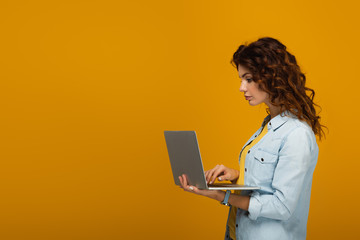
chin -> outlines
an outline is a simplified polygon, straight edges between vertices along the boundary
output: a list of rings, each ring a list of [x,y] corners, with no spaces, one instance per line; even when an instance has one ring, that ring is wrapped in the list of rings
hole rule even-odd
[[[249,101],[249,105],[254,106],[258,105],[259,104],[255,102]]]

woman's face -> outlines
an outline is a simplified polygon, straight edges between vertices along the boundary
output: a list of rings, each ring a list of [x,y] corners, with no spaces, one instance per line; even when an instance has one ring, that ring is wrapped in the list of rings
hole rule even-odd
[[[246,100],[249,101],[249,105],[255,106],[262,103],[269,105],[269,96],[266,92],[259,89],[259,84],[253,81],[253,77],[250,71],[246,68],[240,65],[238,65],[238,71],[240,79],[241,79],[240,92],[243,92]]]

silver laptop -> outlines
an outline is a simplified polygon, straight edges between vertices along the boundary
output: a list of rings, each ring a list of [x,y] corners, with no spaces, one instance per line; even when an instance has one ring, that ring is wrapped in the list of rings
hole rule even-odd
[[[219,190],[249,190],[260,189],[259,187],[253,186],[242,185],[225,183],[207,184],[204,172],[196,135],[195,131],[164,131],[165,138],[169,156],[174,180],[176,185],[181,185],[178,177],[184,174],[186,175],[188,180],[189,184],[195,186],[200,189]]]

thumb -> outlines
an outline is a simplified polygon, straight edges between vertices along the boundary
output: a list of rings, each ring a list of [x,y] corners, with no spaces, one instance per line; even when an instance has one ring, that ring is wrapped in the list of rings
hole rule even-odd
[[[221,181],[229,180],[230,176],[230,174],[228,173],[223,175],[222,175],[218,177],[218,180]]]

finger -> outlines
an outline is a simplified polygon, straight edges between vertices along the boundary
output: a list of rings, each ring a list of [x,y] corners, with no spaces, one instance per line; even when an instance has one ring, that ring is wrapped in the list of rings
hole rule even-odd
[[[192,188],[192,192],[197,193],[195,194],[199,194],[199,190],[200,191],[197,187],[193,186],[191,186]]]
[[[220,177],[221,181],[224,180],[224,167],[222,166],[218,168],[214,173],[212,181],[215,181],[215,179]]]
[[[218,180],[221,181],[228,181],[230,178],[230,174],[228,173],[226,174],[221,174],[218,176]]]
[[[205,178],[207,183],[208,183],[210,171],[209,170],[205,172]]]
[[[193,191],[194,190],[194,186],[189,185],[188,182],[187,178],[185,174],[183,174],[183,180],[184,190],[191,191]]]
[[[183,181],[182,177],[180,176],[179,175],[180,187],[183,188],[184,188]]]
[[[179,177],[181,184],[181,188],[185,191],[189,191],[188,188],[189,187],[186,182],[186,179],[184,175],[180,176]]]
[[[223,170],[220,174],[219,172],[218,179],[219,181],[223,181],[231,179],[232,175],[231,177],[231,173],[225,166]]]
[[[207,170],[205,173],[205,177],[207,184],[209,179],[210,170]]]
[[[209,172],[207,182],[211,184],[213,181],[211,180],[213,177],[214,172],[219,168],[219,165],[216,165],[213,169],[209,170]]]
[[[183,184],[184,189],[186,189],[188,184],[187,182],[186,175],[184,174],[182,174],[182,178]]]
[[[222,181],[226,180],[224,176],[225,175],[220,174],[221,175],[218,175],[217,179],[219,180],[217,181]]]
[[[224,180],[228,181],[229,180],[231,176],[230,173],[225,173],[227,174],[224,174],[217,179],[221,178],[219,179],[222,179],[219,181],[224,181]]]
[[[220,165],[214,172],[211,178],[210,183],[213,183],[218,176],[223,175],[224,167],[223,165]]]
[[[212,169],[207,171],[206,176],[205,174],[206,180],[206,181],[208,184],[210,180],[213,172],[215,171],[214,168]]]

